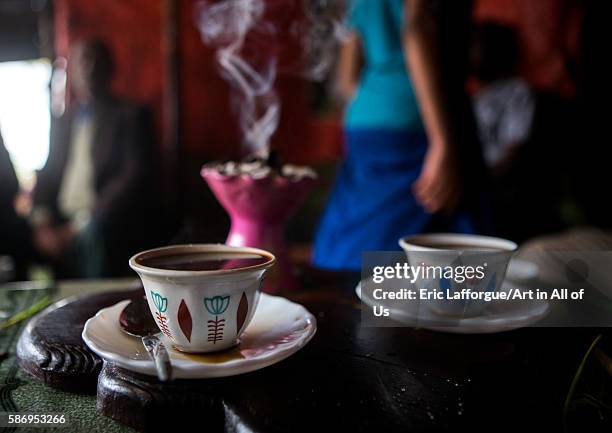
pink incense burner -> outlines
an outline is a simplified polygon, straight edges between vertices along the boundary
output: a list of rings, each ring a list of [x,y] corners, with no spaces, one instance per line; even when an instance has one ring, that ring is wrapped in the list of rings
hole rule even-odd
[[[315,182],[315,176],[282,176],[273,172],[261,177],[252,176],[248,174],[227,174],[212,166],[204,166],[201,171],[202,178],[206,181],[218,200],[228,213],[231,220],[231,228],[226,241],[227,245],[256,247],[272,252],[276,257],[277,262],[267,275],[263,290],[268,293],[284,293],[298,289],[299,285],[289,262],[284,233],[285,225],[289,218],[303,202]]]

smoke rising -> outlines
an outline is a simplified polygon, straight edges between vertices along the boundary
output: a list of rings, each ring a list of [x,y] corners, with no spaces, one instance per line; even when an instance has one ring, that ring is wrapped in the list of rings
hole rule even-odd
[[[196,21],[205,44],[216,49],[216,59],[223,77],[231,86],[234,93],[234,104],[237,111],[245,145],[250,154],[263,158],[268,158],[271,137],[278,128],[281,106],[275,87],[277,72],[299,75],[309,79],[318,80],[324,79],[333,63],[334,53],[338,39],[343,36],[342,17],[345,9],[343,0],[203,0],[196,5]],[[279,65],[280,47],[288,44],[298,50],[297,61]],[[298,18],[283,19],[283,12],[291,9],[302,8]]]

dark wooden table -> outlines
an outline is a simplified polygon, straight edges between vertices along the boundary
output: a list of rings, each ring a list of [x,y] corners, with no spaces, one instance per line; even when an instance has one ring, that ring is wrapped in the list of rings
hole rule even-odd
[[[311,289],[289,297],[305,305],[318,319],[318,332],[312,342],[295,357],[267,370],[241,377],[224,399],[226,411],[235,416],[225,418],[258,432],[277,431],[360,431],[393,432],[454,430],[462,427],[480,431],[528,431],[539,428],[543,431],[561,431],[563,403],[575,370],[590,341],[593,330],[549,329],[526,329],[491,335],[457,335],[407,328],[370,328],[361,326],[361,304],[353,292],[360,275],[309,273],[306,286]]]
[[[145,410],[139,411],[120,398],[121,393],[111,395],[110,406],[104,408],[98,395],[99,410],[131,419],[133,427],[150,430],[165,430],[196,425],[198,431],[307,432],[320,431],[384,432],[432,431],[468,429],[477,431],[562,431],[563,403],[575,370],[596,330],[548,329],[526,329],[490,335],[456,335],[402,327],[370,328],[361,325],[361,304],[353,291],[360,275],[331,273],[309,270],[303,274],[304,290],[287,297],[303,304],[317,317],[318,331],[312,341],[297,354],[277,364],[259,371],[239,376],[195,382],[176,381],[169,387],[161,387],[150,377],[130,373],[106,363],[98,383],[111,394],[126,384],[147,404]]]
[[[257,372],[235,377],[207,381],[204,387],[197,386],[191,393],[180,389],[168,392],[171,400],[180,395],[200,395],[195,406],[202,408],[199,413],[210,429],[262,432],[303,432],[326,431],[378,432],[436,431],[464,428],[474,431],[519,431],[537,429],[544,431],[561,431],[563,403],[573,375],[594,331],[580,331],[564,329],[526,329],[491,335],[456,335],[401,327],[369,328],[361,325],[361,303],[353,291],[360,275],[329,273],[309,269],[303,276],[305,290],[287,297],[303,304],[318,318],[318,331],[314,339],[296,355],[278,364]],[[164,419],[154,404],[147,424],[149,428],[159,427]],[[108,378],[120,378],[121,372],[106,369],[102,374]],[[189,407],[189,399],[185,398],[175,410]],[[157,397],[164,401],[163,389],[157,389]]]

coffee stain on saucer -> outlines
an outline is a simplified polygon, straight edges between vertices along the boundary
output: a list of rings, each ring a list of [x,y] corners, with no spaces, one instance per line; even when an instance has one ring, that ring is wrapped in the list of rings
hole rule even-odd
[[[246,359],[245,357],[241,352],[239,345],[223,351],[210,353],[189,353],[181,351],[175,347],[174,348],[177,353],[177,358],[181,357],[186,359],[204,364],[220,364],[234,360]]]

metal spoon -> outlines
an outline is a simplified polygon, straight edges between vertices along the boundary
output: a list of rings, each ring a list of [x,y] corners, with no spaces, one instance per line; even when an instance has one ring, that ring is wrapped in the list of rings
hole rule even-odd
[[[132,300],[122,311],[119,318],[120,325],[123,331],[128,334],[136,337],[140,337],[143,344],[148,353],[155,363],[158,379],[161,381],[167,381],[172,380],[172,368],[168,353],[163,343],[158,336],[160,333],[155,321],[152,316],[145,297]]]

